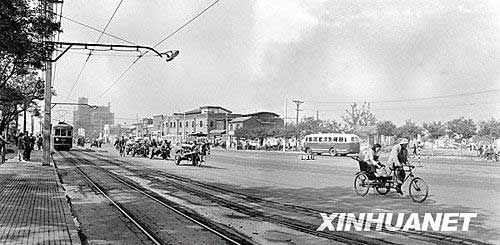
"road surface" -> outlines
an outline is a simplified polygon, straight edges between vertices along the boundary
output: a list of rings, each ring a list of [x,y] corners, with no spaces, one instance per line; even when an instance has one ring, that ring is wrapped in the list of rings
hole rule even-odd
[[[424,178],[430,187],[430,197],[423,203],[414,203],[408,196],[407,186],[403,186],[404,196],[391,192],[383,197],[372,191],[366,197],[358,197],[353,190],[354,174],[359,170],[356,162],[348,157],[318,156],[314,161],[301,161],[296,153],[212,150],[212,154],[201,167],[190,166],[187,161],[178,166],[172,161],[134,157],[120,157],[111,147],[93,152],[76,152],[77,155],[94,161],[119,174],[215,222],[222,223],[258,243],[284,242],[289,243],[341,243],[348,239],[358,239],[363,242],[375,242],[384,241],[396,243],[438,243],[439,239],[446,239],[457,242],[474,243],[479,242],[500,243],[500,164],[451,159],[422,159],[422,168],[417,168],[416,175]],[[349,213],[438,213],[477,213],[478,217],[472,220],[468,232],[430,232],[423,237],[415,233],[367,232],[359,232],[316,234],[312,231],[322,223],[319,212],[330,213],[344,212]],[[440,234],[444,235],[435,239],[429,238]]]

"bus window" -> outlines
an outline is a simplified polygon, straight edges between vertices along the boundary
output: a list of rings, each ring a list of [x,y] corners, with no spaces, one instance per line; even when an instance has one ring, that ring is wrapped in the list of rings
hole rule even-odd
[[[332,138],[330,137],[328,137],[328,141],[331,142],[332,142]]]
[[[351,142],[358,142],[358,138],[353,136],[351,139]]]
[[[60,130],[61,129],[55,129],[55,136],[60,136],[60,132],[61,134]]]
[[[318,137],[318,142],[322,142],[323,137],[322,139],[322,137]]]
[[[71,137],[72,135],[72,131],[70,130],[67,131],[67,136]]]
[[[337,136],[336,138],[335,136],[333,139],[333,142],[337,142],[338,140]]]
[[[313,141],[316,142],[317,142],[318,137],[317,139],[317,137],[313,137]]]
[[[344,142],[344,138],[343,137],[339,137],[339,142]]]
[[[66,136],[66,129],[61,129],[60,132],[60,136]]]

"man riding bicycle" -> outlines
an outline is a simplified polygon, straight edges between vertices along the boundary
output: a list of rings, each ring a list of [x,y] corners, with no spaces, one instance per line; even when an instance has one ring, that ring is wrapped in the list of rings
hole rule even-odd
[[[404,163],[404,165],[408,164],[408,153],[407,146],[409,142],[406,138],[402,138],[398,144],[392,147],[387,164],[392,171],[393,169],[393,179],[396,184],[395,189],[399,194],[403,195],[403,192],[401,190],[402,182],[404,178],[405,173],[402,168]]]

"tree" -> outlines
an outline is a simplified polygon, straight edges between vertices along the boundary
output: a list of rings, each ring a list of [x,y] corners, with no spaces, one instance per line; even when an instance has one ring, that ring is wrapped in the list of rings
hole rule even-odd
[[[473,120],[471,119],[466,119],[463,117],[456,119],[447,122],[446,125],[448,130],[447,132],[449,136],[456,139],[460,142],[465,139],[469,139],[476,134],[476,130],[477,130],[476,126]]]
[[[417,135],[422,133],[423,129],[414,122],[413,123],[410,119],[406,120],[405,124],[395,129],[395,135],[399,138],[405,138],[412,139],[417,137]]]
[[[7,127],[8,123],[15,119],[20,113],[26,110],[31,109],[35,110],[37,108],[36,101],[43,99],[44,85],[44,81],[42,80],[33,73],[33,74],[21,76],[15,76],[12,83],[10,83],[0,89],[0,102],[2,110],[2,117],[0,121],[0,131],[3,131]]]
[[[246,127],[240,127],[242,128],[237,128],[234,132],[235,137],[239,140],[244,139],[252,139],[256,138],[254,131]]]
[[[427,132],[428,134],[431,139],[435,140],[445,135],[446,135],[447,131],[445,123],[444,125],[441,121],[434,121],[430,123],[425,123],[424,122],[423,127]]]
[[[299,137],[302,137],[309,134],[318,133],[327,133],[338,132],[341,130],[342,126],[341,124],[333,120],[320,120],[313,117],[309,117],[302,119],[298,126],[299,133]]]
[[[498,121],[493,118],[489,119],[491,120],[484,121],[480,121],[478,124],[479,128],[478,133],[479,136],[482,136],[487,137],[491,139],[493,138],[498,139],[500,136],[500,121]]]
[[[383,121],[376,124],[378,134],[386,136],[394,136],[396,131],[396,126],[393,122],[389,121]]]
[[[37,75],[38,71],[42,68],[49,54],[54,48],[47,46],[42,41],[60,29],[60,24],[53,21],[50,15],[45,15],[42,9],[42,1],[26,0],[2,0],[0,7],[0,100],[2,113],[2,117],[0,123],[0,131],[4,130],[10,121],[11,121],[21,112],[33,107],[35,101],[43,98],[43,81]]]
[[[53,21],[50,15],[45,15],[42,9],[42,1],[26,0],[3,0],[0,6],[0,88],[6,86],[10,80],[19,75],[24,75],[31,74],[32,70],[37,70],[43,68],[44,62],[53,48],[44,45],[42,41],[54,32],[60,30],[60,24]]]
[[[263,126],[249,127],[245,127],[239,128],[235,130],[235,136],[238,140],[247,139],[251,140],[258,139],[259,141],[259,145],[262,145],[264,139],[271,137],[277,137],[281,134],[283,130],[281,127],[277,126],[269,126],[261,125]]]
[[[376,118],[371,111],[370,103],[364,102],[359,108],[357,103],[353,103],[350,108],[346,110],[346,115],[341,117],[344,121],[347,130],[352,132],[357,130],[358,126],[374,126],[376,122]]]

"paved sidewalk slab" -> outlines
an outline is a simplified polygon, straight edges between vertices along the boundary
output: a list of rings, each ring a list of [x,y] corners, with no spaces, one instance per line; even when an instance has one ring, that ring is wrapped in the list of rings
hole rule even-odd
[[[69,206],[67,205],[64,191],[59,181],[53,165],[49,166],[42,166],[39,154],[41,154],[37,152],[32,155],[35,161],[29,162],[20,162],[11,160],[0,166],[0,244],[80,244],[76,228],[71,215]]]

